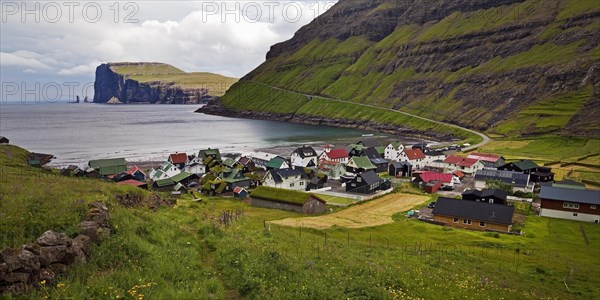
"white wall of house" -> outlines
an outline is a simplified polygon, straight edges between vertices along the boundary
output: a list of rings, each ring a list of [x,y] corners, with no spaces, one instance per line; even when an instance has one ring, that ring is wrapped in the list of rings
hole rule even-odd
[[[311,160],[315,166],[319,164],[317,162],[318,158],[319,157],[315,156],[308,156],[303,158],[299,155],[296,153],[292,153],[290,158],[292,166],[299,167],[307,167]]]
[[[401,144],[397,147],[390,143],[388,146],[386,146],[384,154],[384,158],[391,161],[400,161],[400,156],[402,152],[403,154],[404,148],[405,147]]]
[[[184,171],[189,172],[195,174],[202,174],[206,173],[206,169],[204,165],[200,164],[198,164],[191,166],[189,165],[185,166]]]
[[[554,210],[553,209],[541,208],[540,215],[546,217],[565,219],[572,220],[589,222],[593,222],[600,223],[600,215],[598,215],[568,211]]]
[[[273,178],[270,173],[267,173],[264,179],[263,185],[270,187],[286,189],[291,190],[297,190],[304,191],[308,184],[308,180],[304,179],[299,176],[298,177],[294,177],[282,178],[283,182],[279,183],[275,182]]]

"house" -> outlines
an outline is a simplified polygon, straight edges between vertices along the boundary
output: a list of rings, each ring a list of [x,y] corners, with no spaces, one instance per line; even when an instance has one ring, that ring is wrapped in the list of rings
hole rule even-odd
[[[351,157],[347,165],[346,166],[346,171],[355,174],[377,169],[377,167],[373,165],[369,158],[365,156],[357,157],[359,156],[354,156],[352,157]]]
[[[513,185],[513,191],[529,192],[533,192],[534,184],[530,183],[530,175],[517,172],[507,171],[488,169],[478,170],[474,176],[475,188],[480,190],[486,188],[486,182],[489,180],[494,180],[499,181]]]
[[[537,171],[538,165],[534,162],[531,160],[526,160],[523,159],[508,163],[498,167],[498,170],[505,170],[509,171],[525,173],[526,174],[530,174],[533,172]]]
[[[118,174],[117,174],[112,177],[112,179],[114,182],[118,182],[128,180],[135,179],[132,175],[126,172],[122,172]]]
[[[239,187],[235,187],[233,191],[234,198],[245,199],[248,197],[248,192],[245,188],[238,186]]]
[[[367,194],[373,193],[380,189],[381,180],[374,170],[370,170],[359,174],[352,180],[346,182],[346,192],[358,193]]]
[[[370,139],[364,139],[356,143],[359,145],[362,145],[367,148],[373,148],[380,147],[383,145],[377,140],[372,138]]]
[[[0,144],[9,144],[9,139],[3,136],[0,136]]]
[[[465,158],[453,155],[451,155],[442,161],[446,164],[445,170],[451,172],[459,170],[465,174],[470,174],[470,175],[474,174],[479,170],[484,169],[484,164],[480,161],[475,159],[469,158]]]
[[[221,154],[219,150],[220,149],[215,149],[207,148],[209,149],[205,149],[199,150],[199,152],[198,157],[203,161],[208,157],[210,157],[215,160],[217,161],[221,161]]]
[[[236,166],[237,162],[233,158],[227,157],[226,158],[222,160],[222,165],[228,168],[234,168]]]
[[[328,161],[337,162],[345,164],[347,163],[349,159],[349,155],[347,151],[345,149],[341,148],[337,148],[331,149],[330,145],[328,144],[327,144],[324,149],[323,153],[319,156],[319,161]]]
[[[491,154],[472,152],[466,157],[470,159],[475,159],[481,161],[487,169],[488,168],[497,168],[504,165],[505,164],[505,160],[502,156]]]
[[[317,195],[298,191],[286,190],[269,187],[261,186],[255,189],[250,195],[250,204],[253,206],[286,210],[291,211],[308,214],[319,214],[324,212],[327,210],[326,201]]]
[[[169,162],[180,169],[183,170],[185,166],[188,162],[188,157],[186,153],[175,153],[169,155],[168,162]]]
[[[399,161],[400,154],[404,152],[404,148],[403,144],[398,142],[399,143],[392,143],[388,144],[385,148],[384,155],[383,157],[388,160],[393,161]]]
[[[454,186],[454,184],[460,184],[460,180],[455,175],[448,173],[441,173],[429,171],[425,171],[421,172],[415,172],[415,178],[412,182],[419,185],[422,183],[428,183],[434,181],[440,181],[443,185]]]
[[[439,197],[432,212],[434,221],[443,223],[447,226],[474,230],[485,231],[489,230],[494,231],[510,232],[512,228],[512,220],[514,211],[514,207],[505,205],[482,203],[484,202],[461,200]]]
[[[146,177],[146,175],[138,166],[134,165],[127,170],[126,173],[130,174],[133,178],[134,179],[138,181],[145,181]]]
[[[389,165],[388,169],[388,173],[390,176],[399,177],[412,177],[412,165],[408,162],[391,162]]]
[[[272,159],[275,157],[279,157],[283,160],[285,161],[285,158],[282,157],[275,154],[263,152],[254,152],[249,155],[252,159],[256,167],[257,167],[261,168],[265,170],[267,169],[265,165]]]
[[[264,165],[266,169],[266,170],[283,169],[289,169],[290,167],[286,159],[280,156],[277,156],[272,158]]]
[[[435,150],[428,150],[424,152],[424,153],[426,157],[425,160],[426,164],[431,162],[438,161],[442,161],[446,159],[446,155],[444,152]]]
[[[361,144],[350,144],[348,147],[347,152],[349,153],[349,157],[362,156],[364,156],[364,152],[363,151],[368,148]]]
[[[507,194],[505,191],[496,189],[486,189],[480,190],[471,189],[465,190],[462,194],[462,199],[465,200],[484,202],[488,203],[497,204],[507,204]]]
[[[428,182],[422,184],[422,189],[423,187],[424,192],[432,194],[433,193],[437,192],[442,186],[442,182],[437,180],[432,181]]]
[[[346,171],[345,165],[339,162],[329,161],[325,160],[320,162],[318,168],[319,171],[326,175],[329,179],[336,180],[340,179],[340,175],[341,177]]]
[[[228,192],[232,191],[237,187],[249,188],[253,180],[243,175],[242,170],[236,168],[230,169],[223,171],[222,176],[221,175],[222,181],[226,184],[224,192]]]
[[[407,149],[405,148],[403,152],[398,157],[397,161],[406,161],[412,164],[414,169],[420,169],[424,167],[426,162],[425,159],[427,158],[420,148],[412,149]]]
[[[547,185],[542,185],[540,193],[541,206],[540,216],[590,222],[600,223],[600,191]]]
[[[198,180],[199,176],[195,174],[183,171],[169,178],[175,183],[181,183],[185,185],[186,186],[190,184],[190,183]]]
[[[237,163],[243,168],[243,172],[246,173],[251,172],[255,170],[256,166],[252,158],[248,156],[242,156],[238,159]]]
[[[101,176],[106,176],[116,174],[123,172],[127,170],[127,161],[123,158],[115,158],[111,159],[106,159],[90,160],[88,164],[90,168],[93,168],[98,171]]]
[[[379,158],[369,158],[369,159],[374,166],[376,167],[376,171],[377,173],[386,172],[387,169],[388,171],[388,161],[382,158],[378,157]]]
[[[311,177],[311,178],[308,184],[307,189],[308,190],[312,190],[324,188],[324,186],[327,181],[327,177],[325,174],[321,173],[319,174]]]
[[[195,162],[191,163],[189,163],[184,167],[183,171],[199,175],[205,174],[206,172],[206,166],[201,163]]]
[[[146,182],[142,182],[134,179],[129,179],[127,180],[121,181],[116,183],[116,184],[121,185],[126,185],[138,187],[143,189],[147,189],[147,184]]]
[[[164,191],[169,189],[176,184],[175,183],[171,178],[166,178],[164,179],[160,179],[153,182],[153,187],[158,190],[163,191]]]
[[[308,185],[309,179],[306,173],[303,169],[275,169],[267,172],[263,180],[263,186],[271,187],[276,188],[294,190],[306,190]]]
[[[540,182],[538,183],[547,182],[553,182],[554,180],[554,176],[555,174],[553,173],[551,168],[547,167],[540,167],[542,166],[538,167],[536,171],[532,172],[530,175],[530,180],[533,182]]]
[[[311,147],[307,146],[302,146],[304,147],[300,147],[293,151],[290,157],[291,165],[293,167],[305,168],[306,167],[317,167],[318,163],[318,156],[315,150]]]
[[[173,177],[181,172],[181,170],[169,162],[165,162],[157,169],[152,168],[150,172],[148,175],[150,179],[150,180],[155,181]]]

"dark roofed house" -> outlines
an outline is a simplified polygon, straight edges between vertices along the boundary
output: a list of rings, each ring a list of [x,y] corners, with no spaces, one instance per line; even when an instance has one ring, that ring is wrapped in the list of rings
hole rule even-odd
[[[250,204],[253,206],[278,209],[294,211],[307,214],[317,214],[325,212],[327,210],[326,201],[316,195],[303,192],[261,186],[257,188],[250,194],[251,200]]]
[[[372,138],[368,139],[364,139],[356,143],[362,145],[368,148],[372,148],[381,147],[382,145],[378,140]]]
[[[256,167],[256,166],[252,158],[247,156],[242,156],[237,161],[243,168],[244,173],[247,173],[253,171]]]
[[[563,187],[546,185],[542,185],[540,193],[541,207],[540,216],[548,217],[582,221],[600,223],[600,191],[596,190],[578,189]]]
[[[494,204],[489,204],[481,202],[462,200],[440,197],[436,202],[435,206],[432,212],[434,221],[441,222],[448,226],[483,231],[489,230],[496,231],[509,232],[512,227],[512,219],[514,211],[514,207],[510,206]]]
[[[519,160],[512,162],[508,163],[502,166],[498,167],[499,170],[504,170],[516,172],[521,172],[527,174],[531,174],[531,173],[536,171],[538,167],[536,163],[531,160],[525,160],[521,159],[523,160]]]
[[[9,139],[3,136],[0,136],[0,144],[9,144]]]
[[[507,194],[505,191],[496,189],[485,189],[480,191],[470,189],[472,190],[465,190],[462,194],[462,199],[467,200],[483,202],[495,204],[507,204]]]
[[[98,171],[101,176],[105,176],[117,174],[123,172],[127,171],[127,164],[125,158],[115,158],[111,159],[106,159],[90,160],[88,166]]]
[[[411,177],[412,175],[412,165],[408,162],[391,162],[389,165],[388,169],[388,173],[390,176],[399,177]]]
[[[213,149],[209,148],[207,149],[203,149],[199,151],[199,156],[203,162],[207,157],[211,156],[214,160],[218,161],[221,161],[221,155],[219,149]]]
[[[541,167],[541,166],[537,168],[537,170],[531,173],[530,176],[532,182],[541,182],[539,183],[548,182],[553,182],[554,180],[554,176],[555,174],[553,173],[551,168],[547,167]]]
[[[370,170],[357,175],[354,179],[346,183],[346,190],[347,192],[367,194],[373,193],[380,189],[381,180],[377,174],[372,170]]]
[[[474,176],[475,188],[480,190],[485,188],[487,180],[495,180],[510,184],[513,186],[513,190],[517,191],[528,192],[532,192],[534,185],[530,181],[530,175],[518,172],[499,170],[483,169],[485,170],[478,170]]]
[[[304,169],[275,169],[267,172],[263,180],[263,185],[269,187],[285,189],[296,190],[306,190],[308,185],[309,179]]]
[[[245,188],[241,187],[237,186],[239,187],[235,187],[233,191],[233,194],[235,198],[244,199],[248,197],[248,192]]]
[[[385,159],[381,158],[369,158],[369,159],[371,162],[376,168],[376,172],[381,173],[379,172],[384,172],[387,170],[389,162]]]
[[[307,167],[316,168],[318,164],[318,156],[316,152],[312,147],[308,146],[304,146],[296,149],[291,153],[290,159],[292,167],[298,167],[302,168]]]

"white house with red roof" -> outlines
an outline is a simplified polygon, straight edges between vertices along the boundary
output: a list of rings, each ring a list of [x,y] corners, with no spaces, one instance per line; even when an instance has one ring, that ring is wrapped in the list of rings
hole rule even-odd
[[[402,153],[400,153],[398,161],[406,161],[412,164],[414,170],[415,169],[422,169],[426,164],[426,157],[422,150],[418,148],[414,149],[408,149],[406,147]]]
[[[475,159],[481,161],[483,164],[485,168],[494,168],[494,169],[504,165],[505,163],[505,159],[501,156],[493,154],[481,153],[476,152],[472,152],[466,157],[470,159]]]
[[[484,169],[484,164],[479,160],[471,158],[466,158],[453,155],[449,155],[443,162],[445,165],[444,169],[449,172],[460,171],[465,174],[469,174],[473,175],[479,170]]]
[[[180,169],[184,169],[184,168],[188,161],[188,157],[186,153],[184,152],[180,153],[178,153],[170,154],[168,159],[168,163],[169,162],[174,165]]]
[[[346,165],[349,159],[349,153],[343,148],[334,148],[332,149],[330,145],[326,144],[323,152],[319,157],[319,161],[325,161],[338,162]]]

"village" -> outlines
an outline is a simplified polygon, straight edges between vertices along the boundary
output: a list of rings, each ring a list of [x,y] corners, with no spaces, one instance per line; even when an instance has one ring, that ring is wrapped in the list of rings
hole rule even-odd
[[[174,199],[188,194],[194,201],[202,201],[203,196],[216,196],[237,198],[253,206],[293,211],[303,214],[321,214],[331,212],[333,208],[344,207],[392,193],[395,188],[407,185],[422,193],[431,194],[431,200],[420,208],[409,211],[407,215],[429,223],[472,230],[517,233],[512,227],[517,216],[514,203],[530,203],[536,214],[545,217],[600,223],[600,191],[587,189],[583,183],[571,180],[555,181],[551,168],[538,165],[530,160],[507,161],[500,155],[475,152],[463,153],[458,145],[433,149],[424,144],[404,145],[399,142],[384,144],[373,138],[367,138],[345,146],[324,145],[322,152],[308,145],[299,146],[287,156],[264,152],[254,152],[246,154],[222,154],[219,149],[207,148],[194,153],[171,153],[159,167],[145,170],[120,158],[91,160],[85,168],[72,165],[60,170],[62,175],[98,178],[115,182],[120,185],[127,185],[169,193]],[[40,167],[40,161],[33,158],[28,164]]]

